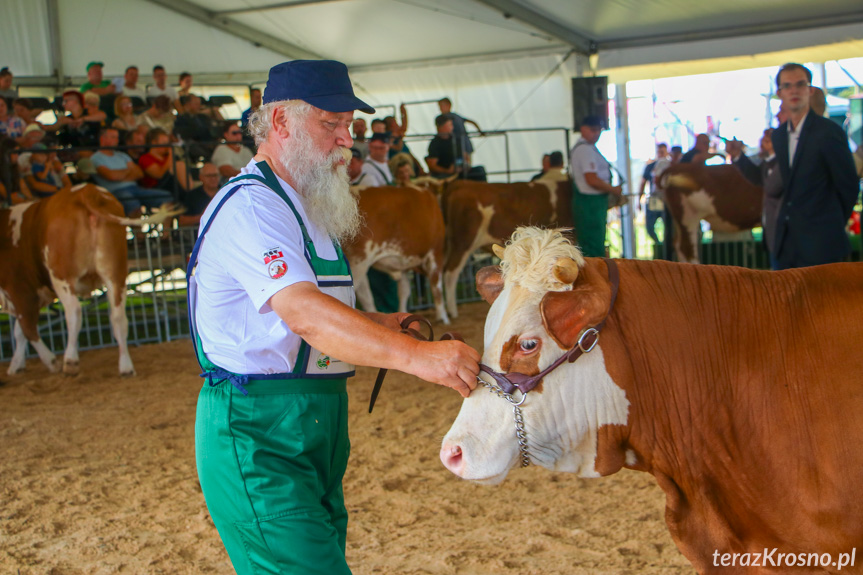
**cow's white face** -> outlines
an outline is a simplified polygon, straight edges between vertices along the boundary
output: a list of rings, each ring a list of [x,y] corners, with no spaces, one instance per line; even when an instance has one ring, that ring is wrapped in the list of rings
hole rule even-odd
[[[595,467],[598,431],[601,426],[611,424],[626,424],[629,404],[624,391],[613,382],[607,371],[601,346],[597,345],[590,353],[583,355],[574,363],[565,363],[545,376],[540,386],[530,392],[522,408],[531,463],[553,470],[579,473],[583,477],[598,477]],[[443,440],[441,459],[445,466],[462,478],[490,484],[501,483],[511,468],[521,465],[512,405],[481,385],[464,401],[456,421]],[[483,362],[494,370],[504,373],[516,371],[533,375],[550,365],[565,352],[544,327],[540,306],[544,294],[531,292],[517,285],[508,283],[494,301],[486,321]]]

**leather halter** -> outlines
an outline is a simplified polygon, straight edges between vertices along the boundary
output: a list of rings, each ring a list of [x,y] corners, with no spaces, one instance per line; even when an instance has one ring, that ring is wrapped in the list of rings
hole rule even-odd
[[[525,394],[535,388],[546,375],[564,363],[576,361],[582,354],[590,352],[598,342],[600,331],[604,326],[614,306],[618,291],[619,283],[619,272],[615,260],[603,258],[608,268],[608,273],[611,284],[611,296],[610,303],[607,313],[596,326],[586,328],[580,335],[576,344],[553,363],[536,375],[530,376],[522,373],[514,372],[503,374],[494,370],[485,364],[480,364],[480,371],[484,372],[491,376],[504,393],[511,395],[517,390]]]
[[[404,318],[400,323],[401,328],[400,332],[421,341],[430,341],[434,340],[434,333],[430,321],[422,316],[413,314]],[[371,414],[382,385],[383,381],[388,370],[382,367],[378,373],[370,399],[369,410]],[[428,328],[429,336],[426,337],[418,331],[409,327],[412,323],[416,322],[423,324]],[[465,341],[458,333],[452,332],[447,332],[442,335],[440,340],[452,340]]]

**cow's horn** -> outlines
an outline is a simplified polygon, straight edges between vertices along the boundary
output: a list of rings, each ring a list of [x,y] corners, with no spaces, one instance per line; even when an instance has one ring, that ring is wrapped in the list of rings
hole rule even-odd
[[[504,258],[505,248],[499,244],[495,244],[491,247],[493,252],[499,259],[503,260]]]
[[[569,285],[574,283],[578,275],[579,270],[577,264],[573,259],[566,257],[561,257],[556,260],[553,269],[553,274],[555,278],[562,283]]]

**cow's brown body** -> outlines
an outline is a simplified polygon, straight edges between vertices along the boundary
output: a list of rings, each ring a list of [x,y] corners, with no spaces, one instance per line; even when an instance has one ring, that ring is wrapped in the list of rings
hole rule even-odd
[[[359,235],[344,245],[345,254],[351,266],[358,300],[365,310],[373,311],[375,307],[366,275],[370,266],[399,278],[400,311],[406,311],[410,290],[409,276],[404,271],[415,270],[421,272],[428,278],[436,309],[438,319],[445,323],[450,323],[443,304],[442,275],[444,252],[444,227],[443,216],[434,192],[417,187],[388,187],[364,188],[358,192],[360,210],[365,218],[365,224]]]
[[[591,478],[611,474],[624,467],[651,473],[666,494],[666,523],[678,547],[701,574],[827,573],[839,570],[821,563],[823,553],[844,564],[841,572],[863,572],[859,556],[852,567],[851,554],[863,546],[863,419],[862,352],[863,328],[863,264],[836,264],[778,272],[756,271],[727,266],[697,266],[657,261],[615,260],[620,275],[616,299],[612,306],[612,264],[597,258],[585,259],[554,230],[523,229],[501,253],[503,265],[478,274],[482,294],[493,304],[486,322],[484,362],[491,370],[536,375],[574,348],[586,329],[603,324],[595,349],[546,373],[521,406],[530,463]],[[478,388],[465,402],[442,444],[441,459],[459,477],[498,484],[521,460],[509,403]],[[787,558],[773,566],[763,552],[774,550]]]
[[[63,190],[46,199],[0,210],[0,302],[5,310],[16,318],[15,332],[16,348],[8,372],[14,373],[24,367],[27,341],[33,345],[44,363],[55,371],[54,357],[40,337],[38,331],[39,309],[58,298],[64,306],[68,335],[63,368],[66,374],[78,373],[78,335],[81,327],[82,313],[78,296],[89,296],[94,289],[105,287],[110,310],[112,329],[120,351],[120,374],[133,374],[134,370],[126,345],[128,326],[125,310],[127,265],[126,225],[139,225],[161,221],[174,213],[166,212],[158,218],[131,221],[124,218],[122,205],[107,191],[91,184]]]
[[[572,227],[571,198],[571,184],[569,180],[561,182],[548,181],[525,183],[507,183],[493,184],[471,181],[457,180],[445,188],[442,198],[446,220],[447,240],[444,280],[448,311],[451,317],[457,317],[456,296],[456,283],[461,272],[472,252],[505,241],[518,226],[531,225],[549,227]]]
[[[714,232],[737,232],[761,225],[763,198],[762,187],[751,184],[736,167],[729,165],[706,166],[688,163],[671,165],[660,175],[659,188],[664,192],[665,200],[674,222],[674,242],[679,262],[699,263],[698,246],[701,219],[707,221]]]
[[[839,264],[779,273],[620,260],[620,287],[617,302],[600,339],[608,373],[630,400],[629,424],[599,428],[596,469],[603,476],[626,466],[653,474],[666,494],[666,522],[679,548],[701,573],[751,572],[713,565],[713,553],[753,553],[775,548],[784,553],[847,553],[863,544],[863,500],[858,493],[863,482],[863,388],[860,384],[863,360],[859,347],[863,337],[863,264]],[[573,291],[552,295],[559,305],[546,308],[549,314],[574,314],[585,306],[577,291],[600,295],[585,308],[584,324],[596,324],[609,306],[608,270],[602,261],[589,259]],[[547,318],[552,331],[565,318]],[[794,568],[801,573],[824,571]]]

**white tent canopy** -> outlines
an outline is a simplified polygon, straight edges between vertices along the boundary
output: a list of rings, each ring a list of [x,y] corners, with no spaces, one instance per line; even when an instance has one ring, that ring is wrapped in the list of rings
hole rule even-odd
[[[593,70],[616,81],[777,64],[790,53],[807,62],[863,54],[863,9],[859,0],[829,0],[815,3],[810,0],[728,0],[712,3],[681,0],[414,0],[179,0],[3,0],[0,40],[4,62],[20,77],[83,77],[86,62],[103,59],[107,75],[120,74],[127,63],[136,62],[144,71],[158,62],[170,70],[212,75],[212,80],[261,80],[272,64],[294,58],[330,58],[344,61],[355,73],[367,70],[415,70],[461,62],[499,62],[527,56],[562,55],[573,49],[584,58],[594,53]],[[590,68],[585,60],[577,71],[587,73]]]

